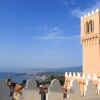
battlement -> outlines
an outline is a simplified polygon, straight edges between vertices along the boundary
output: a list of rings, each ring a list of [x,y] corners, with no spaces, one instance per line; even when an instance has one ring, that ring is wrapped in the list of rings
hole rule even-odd
[[[68,80],[77,79],[75,80],[80,80],[80,81],[89,79],[94,80],[100,81],[99,80],[98,76],[99,77],[100,76],[95,75],[97,74],[91,75],[89,72],[86,76],[84,73],[76,72],[78,73],[74,72],[73,73],[71,72],[68,73],[67,71],[65,74],[65,81]]]
[[[88,13],[82,16],[81,15],[81,20],[83,20],[83,19],[88,17],[96,13],[100,12],[100,9],[97,9],[91,12],[88,12]]]
[[[14,99],[17,100],[28,100],[30,97],[30,100],[58,100],[70,100],[68,99],[73,100],[91,100],[91,99],[95,100],[99,100],[100,98],[100,80],[96,75],[95,73],[92,77],[89,73],[87,76],[84,74],[77,72],[78,73],[72,72],[74,73],[69,72],[68,74],[66,71],[65,76],[65,82],[64,86],[61,86],[59,81],[57,79],[53,79],[50,83],[50,85],[46,86],[48,85],[42,86],[44,85],[40,85],[40,87],[37,87],[37,84],[35,80],[28,80],[26,84],[26,86],[23,90],[21,94],[19,94],[19,97],[15,92],[14,97],[16,96],[20,98],[18,99]],[[44,96],[43,93],[45,93],[45,99],[41,99],[42,96]],[[99,99],[97,99],[98,97],[99,95]],[[86,99],[87,98],[89,99]]]

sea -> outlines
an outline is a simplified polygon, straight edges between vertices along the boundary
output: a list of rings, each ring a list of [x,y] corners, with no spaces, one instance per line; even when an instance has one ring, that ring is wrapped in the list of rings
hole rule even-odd
[[[76,66],[74,67],[57,68],[0,68],[0,80],[4,80],[8,78],[12,79],[13,80],[18,83],[22,82],[22,80],[29,80],[30,79],[37,80],[41,81],[41,78],[38,76],[36,76],[37,73],[50,72],[63,73],[64,74],[66,72],[82,72],[82,66]]]
[[[19,83],[20,83],[24,80],[29,80],[30,79],[37,80],[41,80],[41,78],[40,77],[35,75],[36,73],[45,72],[45,70],[34,69],[34,70],[27,69],[21,68],[23,69],[19,68],[18,69],[16,68],[0,68],[0,80],[11,79],[16,82]]]

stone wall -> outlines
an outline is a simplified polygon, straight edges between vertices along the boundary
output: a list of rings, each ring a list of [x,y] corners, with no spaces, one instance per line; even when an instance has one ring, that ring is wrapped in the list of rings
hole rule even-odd
[[[88,76],[85,76],[85,74],[77,73],[73,73],[69,72],[71,73],[66,73],[65,76],[65,82],[64,87],[61,86],[59,81],[56,79],[52,80],[49,86],[48,87],[48,91],[46,91],[44,96],[46,96],[46,98],[43,98],[40,92],[40,90],[37,86],[36,82],[33,80],[29,80],[26,85],[27,86],[23,89],[23,93],[18,97],[22,99],[18,99],[20,100],[30,100],[28,99],[33,100],[68,100],[66,99],[75,100],[82,100],[80,99],[84,100],[88,98],[88,99],[89,100],[89,98],[96,98],[100,97],[99,94],[100,96],[100,80],[96,75],[92,76],[89,73]],[[96,99],[92,99],[94,100]]]

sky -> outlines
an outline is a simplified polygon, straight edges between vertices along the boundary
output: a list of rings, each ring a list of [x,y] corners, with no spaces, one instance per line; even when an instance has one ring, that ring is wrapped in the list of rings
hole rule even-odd
[[[9,68],[56,68],[75,66],[79,66],[82,65],[82,50],[80,40],[80,17],[88,12],[92,12],[90,11],[97,9],[95,8],[100,8],[100,0],[0,0],[0,67]]]

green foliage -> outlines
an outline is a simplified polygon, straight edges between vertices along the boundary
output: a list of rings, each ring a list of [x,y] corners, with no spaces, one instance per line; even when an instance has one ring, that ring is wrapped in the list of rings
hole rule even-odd
[[[37,84],[38,86],[42,84],[43,85],[49,85],[53,79],[55,79],[59,80],[60,83],[63,87],[64,83],[64,75],[50,74],[52,75],[48,75],[48,78],[42,81],[37,81]]]

